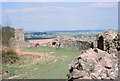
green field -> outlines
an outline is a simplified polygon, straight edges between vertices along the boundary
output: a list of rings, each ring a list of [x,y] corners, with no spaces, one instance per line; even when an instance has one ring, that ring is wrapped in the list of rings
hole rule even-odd
[[[55,58],[51,58],[45,57],[47,58],[43,58],[36,56],[24,55],[20,55],[20,61],[17,63],[9,65],[3,66],[3,69],[8,71],[9,72],[8,75],[3,76],[3,78],[8,78],[10,77],[18,79],[65,79],[67,78],[66,75],[68,72],[68,66],[71,61],[76,57],[82,53],[82,51],[69,50],[63,49],[62,48],[58,50],[54,49],[56,48],[50,47],[40,47],[36,48],[32,47],[34,48],[26,48],[21,50],[29,52],[35,52],[46,53]]]

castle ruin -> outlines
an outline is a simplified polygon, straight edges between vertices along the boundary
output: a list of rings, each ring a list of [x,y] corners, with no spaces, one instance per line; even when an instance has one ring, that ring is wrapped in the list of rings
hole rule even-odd
[[[120,33],[117,31],[111,30],[107,30],[109,31],[103,32],[101,33],[96,36],[96,40],[93,43],[93,48],[91,48],[87,50],[80,55],[72,61],[69,65],[69,71],[67,75],[68,79],[68,81],[81,81],[81,79],[88,79],[92,81],[102,81],[100,80],[107,81],[105,80],[110,81],[119,81],[120,77],[119,74],[120,62],[119,64],[120,60],[119,62],[120,54],[119,56],[120,52],[120,39],[119,37]]]
[[[104,51],[106,51],[110,53],[110,52],[115,51],[119,51],[120,48],[118,47],[119,45],[119,40],[118,42],[119,38],[118,40],[119,36],[118,38],[118,32],[113,30],[108,30],[108,31],[101,33],[96,36],[96,41],[95,41],[97,45],[94,47],[96,47]]]
[[[24,33],[23,29],[16,29],[15,32],[15,38],[19,41],[24,41]]]
[[[9,42],[10,42],[11,46],[11,47],[19,49],[19,48],[30,47],[32,45],[30,43],[25,41],[24,34],[24,33],[23,29],[15,29],[15,37],[12,37]]]

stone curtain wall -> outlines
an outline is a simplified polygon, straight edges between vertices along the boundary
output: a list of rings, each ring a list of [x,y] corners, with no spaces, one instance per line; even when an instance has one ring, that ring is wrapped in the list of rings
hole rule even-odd
[[[48,45],[51,45],[52,43],[53,42],[57,42],[56,43],[59,41],[60,43],[61,41],[61,48],[69,49],[78,50],[86,50],[90,48],[91,46],[92,41],[83,40],[70,37],[64,36],[60,36],[60,37],[53,39],[52,42],[50,42],[51,44]],[[56,41],[56,40],[57,40],[57,41]]]
[[[65,41],[62,41],[62,43],[61,47],[64,48],[68,49],[81,50],[85,50],[90,48],[90,43],[86,41],[74,40],[69,40],[71,41],[67,40],[63,40]]]
[[[69,64],[69,73],[67,74],[68,78],[68,81],[80,81],[80,79],[87,79],[96,80],[94,79],[102,80],[106,81],[106,79],[109,80],[120,81],[118,80],[119,78],[118,73],[120,73],[119,71],[120,63],[118,59],[119,57],[120,59],[120,54],[119,56],[120,50],[119,51],[120,47],[120,43],[119,41],[120,41],[118,36],[119,36],[117,31],[109,30],[108,31],[101,33],[96,36],[97,38],[97,39],[94,43],[93,50],[91,47],[90,49],[85,51],[82,55],[79,56]],[[101,43],[103,44],[102,47],[100,47]],[[102,35],[102,39],[101,37]]]

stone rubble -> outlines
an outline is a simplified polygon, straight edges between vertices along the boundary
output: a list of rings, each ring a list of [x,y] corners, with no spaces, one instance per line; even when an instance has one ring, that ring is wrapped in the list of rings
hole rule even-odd
[[[68,79],[68,81],[85,81],[87,79],[88,79],[87,81],[112,81],[110,80],[115,81],[119,81],[119,69],[118,71],[119,67],[119,58],[118,60],[119,56],[120,46],[119,36],[118,32],[112,30],[108,30],[108,31],[101,33],[97,35],[97,40],[93,42],[93,46],[92,47],[94,48],[91,48],[82,53],[82,54],[74,59],[69,65],[69,71],[67,75]]]
[[[67,75],[69,80],[74,79],[72,80],[77,79],[86,79],[86,77],[89,79],[118,79],[117,72],[118,74],[118,62],[117,58],[118,60],[117,56],[114,56],[113,58],[113,54],[110,54],[97,48],[93,49],[91,48],[85,52],[81,55],[77,57],[74,61],[71,62],[71,64],[69,64],[69,73]],[[97,53],[96,51],[97,49]]]

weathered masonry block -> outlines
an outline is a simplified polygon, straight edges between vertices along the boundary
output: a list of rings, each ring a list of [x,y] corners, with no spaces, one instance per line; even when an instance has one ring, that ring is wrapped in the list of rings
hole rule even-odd
[[[15,38],[19,41],[24,41],[24,33],[23,29],[16,29],[15,32]]]

